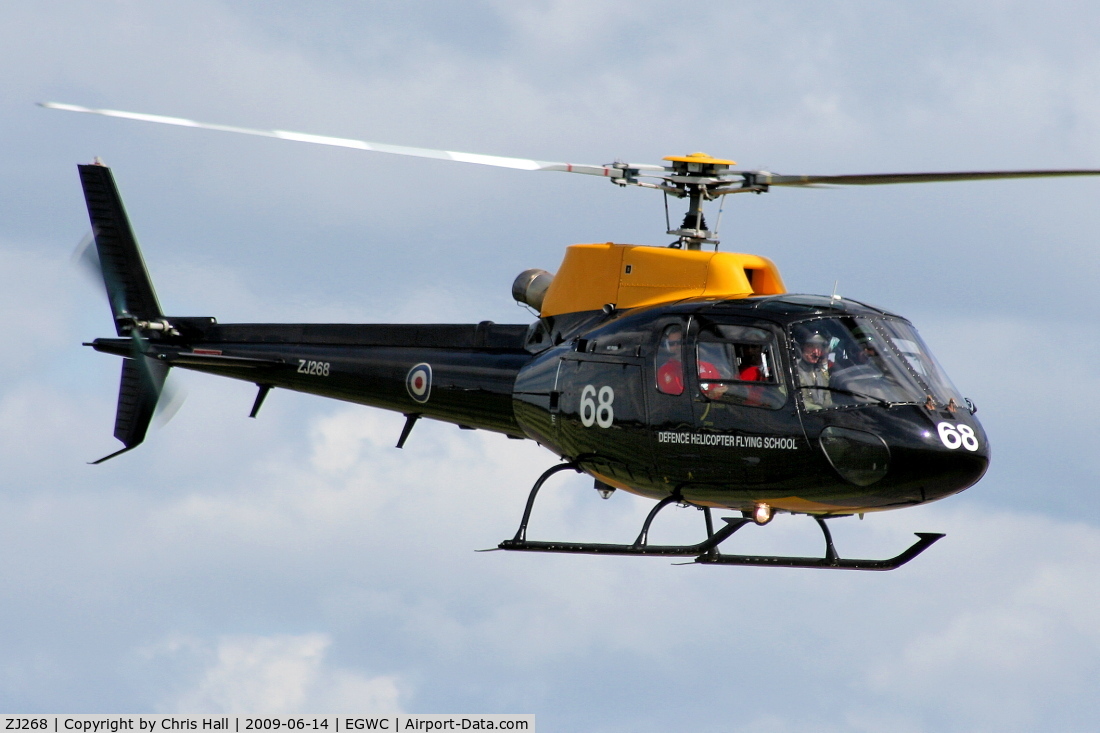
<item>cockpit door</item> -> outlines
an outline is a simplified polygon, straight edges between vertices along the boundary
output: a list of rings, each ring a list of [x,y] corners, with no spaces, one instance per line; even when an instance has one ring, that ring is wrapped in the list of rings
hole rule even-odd
[[[768,484],[773,486],[794,485],[804,474],[805,467],[812,459],[812,452],[805,438],[788,377],[783,336],[780,330],[768,324],[726,317],[711,319],[699,317],[693,321],[688,340],[691,365],[685,391],[690,395],[694,426],[691,440],[699,442],[700,459],[691,471],[692,482],[704,496],[709,491],[727,492],[731,488]]]
[[[691,320],[683,317],[670,317],[657,321],[654,325],[653,357],[648,361],[646,387],[649,397],[649,423],[659,482],[668,491],[674,490],[690,475],[693,469],[704,457],[700,445],[691,442],[690,437],[694,430],[694,418],[689,375],[694,367],[687,341]]]

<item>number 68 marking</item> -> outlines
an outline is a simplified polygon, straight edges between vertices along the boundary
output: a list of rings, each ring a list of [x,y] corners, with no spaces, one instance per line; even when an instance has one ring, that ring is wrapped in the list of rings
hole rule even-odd
[[[970,426],[963,424],[957,425],[947,422],[940,422],[937,427],[941,442],[949,449],[955,450],[961,446],[970,451],[975,451],[980,447],[974,431]]]
[[[580,419],[583,427],[590,427],[595,424],[602,428],[608,428],[612,425],[614,417],[613,406],[614,392],[611,386],[601,386],[597,394],[596,386],[589,384],[582,389],[580,403]],[[594,395],[599,402],[593,400]]]

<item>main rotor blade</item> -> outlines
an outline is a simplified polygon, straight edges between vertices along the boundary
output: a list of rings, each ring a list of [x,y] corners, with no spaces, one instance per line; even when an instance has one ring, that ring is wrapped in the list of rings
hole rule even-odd
[[[39,106],[50,109],[94,114],[111,117],[163,124],[236,133],[406,156],[471,163],[529,171],[556,171],[619,178],[626,176],[626,168],[636,171],[664,171],[663,166],[651,165],[596,165],[563,163],[403,146],[280,130],[262,130],[226,125],[205,123],[182,118],[105,109],[96,109],[62,103],[40,102]]]
[[[796,176],[774,174],[762,171],[752,173],[755,183],[776,186],[853,185],[874,185],[931,182],[960,181],[1053,177],[1088,176],[1100,175],[1100,169],[1062,169],[1057,170],[982,171],[970,172],[906,173]]]

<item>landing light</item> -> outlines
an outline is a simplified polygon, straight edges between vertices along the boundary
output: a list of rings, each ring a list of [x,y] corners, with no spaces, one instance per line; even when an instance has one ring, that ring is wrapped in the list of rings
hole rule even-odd
[[[771,506],[766,503],[757,503],[754,508],[753,513],[753,521],[758,525],[765,525],[770,522],[773,517],[773,512]]]

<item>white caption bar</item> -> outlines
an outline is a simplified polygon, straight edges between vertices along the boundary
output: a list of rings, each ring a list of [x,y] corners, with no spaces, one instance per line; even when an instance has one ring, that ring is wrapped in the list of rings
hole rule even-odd
[[[56,714],[16,715],[0,715],[1,731],[34,731],[44,733],[120,733],[128,731],[154,733],[181,731],[233,733],[250,733],[254,731],[308,731],[318,733],[357,733],[363,731],[382,731],[389,733],[451,731],[521,731],[531,733],[535,732],[535,716],[531,714],[404,714],[360,716],[342,715],[254,716],[103,714],[62,715]]]

